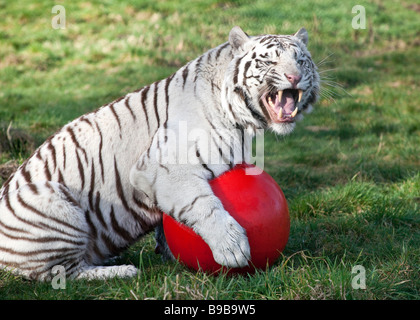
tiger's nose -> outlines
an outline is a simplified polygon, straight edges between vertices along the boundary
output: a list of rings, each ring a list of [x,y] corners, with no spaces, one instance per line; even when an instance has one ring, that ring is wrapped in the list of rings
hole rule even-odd
[[[293,87],[297,87],[295,86],[300,82],[301,78],[301,76],[299,75],[288,74],[284,74],[287,79],[292,85]]]

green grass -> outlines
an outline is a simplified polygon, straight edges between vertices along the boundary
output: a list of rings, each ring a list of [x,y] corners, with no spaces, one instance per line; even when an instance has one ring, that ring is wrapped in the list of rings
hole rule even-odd
[[[291,136],[283,138],[265,134],[265,170],[276,179],[288,199],[291,221],[290,240],[279,261],[268,270],[252,276],[210,276],[190,271],[177,263],[164,263],[153,252],[153,238],[149,235],[121,256],[119,263],[133,263],[142,270],[137,279],[100,281],[67,281],[65,290],[54,290],[50,283],[31,282],[0,271],[0,299],[419,299],[420,223],[420,173],[419,68],[420,62],[418,8],[414,0],[402,2],[385,1],[339,2],[330,0],[289,2],[267,1],[74,1],[65,3],[67,28],[55,31],[51,26],[53,1],[0,1],[0,185],[7,177],[2,172],[6,165],[20,163],[45,139],[70,120],[139,87],[165,77],[206,50],[225,41],[231,26],[239,25],[250,34],[271,33],[292,33],[305,25],[310,35],[309,47],[324,79],[323,96],[315,111],[299,124]],[[367,17],[367,30],[353,30],[351,8],[356,4],[365,5]],[[352,267],[362,265],[366,271],[366,289],[352,289]]]

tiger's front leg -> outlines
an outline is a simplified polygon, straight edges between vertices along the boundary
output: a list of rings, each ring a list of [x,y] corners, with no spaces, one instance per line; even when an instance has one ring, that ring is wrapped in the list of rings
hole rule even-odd
[[[223,207],[222,203],[214,194],[208,182],[208,172],[200,165],[163,165],[142,157],[131,171],[130,180],[134,187],[145,194],[149,199],[157,204],[160,209],[178,221],[193,229],[209,246],[217,263],[229,267],[246,267],[250,258],[250,249],[246,232],[238,223]]]

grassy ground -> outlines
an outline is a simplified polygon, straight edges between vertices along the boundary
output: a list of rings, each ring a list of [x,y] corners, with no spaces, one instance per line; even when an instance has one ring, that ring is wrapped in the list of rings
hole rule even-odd
[[[292,33],[304,25],[310,32],[309,50],[320,67],[323,80],[323,97],[313,114],[307,117],[290,137],[280,138],[265,134],[265,170],[276,179],[288,199],[291,218],[291,235],[283,255],[273,267],[254,276],[214,277],[189,271],[176,263],[164,263],[153,252],[153,240],[149,235],[119,258],[121,263],[135,263],[142,271],[137,279],[101,281],[68,281],[64,290],[54,290],[50,283],[33,283],[0,271],[0,299],[419,299],[420,223],[419,207],[420,199],[419,149],[420,139],[419,103],[420,61],[419,6],[415,0],[396,1],[311,1],[287,2],[254,0],[246,1],[61,1],[66,9],[66,30],[56,30],[51,27],[53,1],[0,1],[0,186],[14,166],[20,163],[47,137],[70,120],[128,92],[167,76],[206,50],[225,41],[231,26],[240,25],[250,34],[271,33]],[[362,4],[366,10],[366,29],[352,29],[352,6]],[[352,267],[362,265],[366,271],[366,289],[353,289]]]

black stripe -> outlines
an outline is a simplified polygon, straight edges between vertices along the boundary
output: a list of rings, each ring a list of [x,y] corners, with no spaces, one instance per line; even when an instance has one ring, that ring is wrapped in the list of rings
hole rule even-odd
[[[95,122],[97,130],[98,130],[99,135],[100,139],[99,148],[99,162],[101,170],[101,173],[102,181],[104,184],[104,167],[102,153],[103,144],[103,140],[102,133],[97,122]]]
[[[61,184],[65,185],[65,183],[64,178],[60,169],[58,171],[58,182]]]
[[[186,205],[179,210],[178,212],[178,216],[177,220],[180,221],[181,221],[181,219],[184,213],[188,211],[189,208],[190,210],[191,206],[189,203],[188,205]]]
[[[55,171],[56,167],[57,167],[57,163],[56,152],[55,148],[52,144],[51,139],[49,139],[48,142],[47,149],[51,152],[53,161],[53,170],[51,171]]]
[[[265,42],[271,38],[270,36],[266,36],[264,37],[260,40],[260,42],[261,44]]]
[[[95,174],[94,159],[92,159],[91,174],[90,189],[88,195],[89,208],[92,210],[93,210],[93,194],[95,186]]]
[[[115,154],[114,157],[114,164],[115,178],[116,190],[118,195],[120,199],[122,204],[127,211],[131,210],[130,209],[127,202],[126,198],[125,198],[123,189],[120,176],[118,169]]]
[[[26,166],[28,162],[27,160],[22,166],[20,172],[21,170],[21,173],[27,183],[31,183],[32,182],[31,177],[31,176],[30,172],[26,170]]]
[[[230,155],[231,163],[233,162],[234,164],[235,160],[235,153],[233,148],[231,146],[230,149]]]
[[[105,254],[102,253],[98,246],[97,242],[94,242],[93,245],[92,250],[95,255],[99,257],[99,260],[104,260],[106,258]]]
[[[220,47],[219,48],[216,53],[215,58],[216,61],[219,57],[221,53],[229,44],[228,42],[226,43]]]
[[[119,127],[119,130],[121,130],[121,125],[119,117],[115,110],[114,104],[116,103],[114,101],[109,107],[112,113],[116,119]]]
[[[168,172],[166,173],[169,174],[169,169],[165,166],[159,162],[160,169],[161,168],[166,170],[164,171]]]
[[[63,148],[62,150],[63,156],[63,168],[65,171],[66,167],[66,150],[64,140],[63,138],[63,146],[62,144]]]
[[[10,231],[15,232],[27,234],[29,234],[31,233],[25,230],[12,227],[9,226],[4,224],[0,221],[0,225],[1,227]],[[20,236],[18,237],[16,238],[18,238],[22,237]],[[0,232],[2,232],[1,229]]]
[[[199,73],[201,72],[200,68],[204,55],[203,55],[201,56],[200,56],[196,62],[195,67],[195,75],[193,83],[194,81],[194,92],[195,90],[196,83]]]
[[[63,262],[62,266],[63,264],[66,268],[66,277],[68,278],[72,278],[73,274],[77,272],[79,272],[79,268],[80,262],[79,260],[75,260],[71,265],[67,266]]]
[[[85,219],[89,227],[90,231],[90,237],[94,238],[95,240],[97,237],[97,231],[95,226],[92,221],[90,217],[90,212],[86,210],[85,213]]]
[[[110,217],[111,221],[111,225],[114,231],[122,238],[126,241],[130,243],[134,242],[135,238],[133,238],[129,232],[118,224],[117,219],[116,221],[114,210],[112,204],[111,207]]]
[[[244,68],[243,77],[243,85],[246,86],[247,72],[251,64],[251,61],[247,61],[245,64]]]
[[[37,184],[31,183],[27,183],[29,184],[26,184],[34,194],[38,195],[39,193],[38,189],[36,185]],[[17,187],[16,189],[18,189]]]
[[[241,61],[241,59],[237,59],[234,72],[233,83],[236,85],[238,82],[239,66],[239,65]]]
[[[213,135],[212,134],[212,139],[214,144],[217,146],[218,146],[218,151],[222,161],[222,164],[230,165],[229,166],[232,170],[233,164],[232,166],[232,161],[226,158],[223,152],[221,146],[220,148],[219,144],[216,139],[218,139]],[[219,142],[222,142],[223,141],[225,145],[227,145],[223,140],[223,139],[220,135],[219,137],[221,141]]]
[[[129,104],[129,101],[130,97],[127,97],[125,100],[124,104],[127,109],[128,109],[130,113],[133,118],[133,120],[136,120],[136,116],[131,108]]]
[[[115,255],[119,254],[122,250],[126,248],[127,247],[118,247],[106,234],[102,233],[101,234],[101,238],[111,255]]]
[[[50,181],[46,181],[44,184],[48,189],[51,193],[52,194],[56,193],[55,192],[55,190],[51,185]]]
[[[214,50],[212,50],[208,51],[205,55],[206,59],[204,63],[205,64],[211,64],[213,54]]]
[[[81,149],[84,155],[86,161],[87,163],[87,154],[84,148],[82,148],[77,140],[73,130],[70,126],[68,127],[67,128],[67,132],[69,133],[73,143],[75,144],[76,148],[77,149]]]
[[[270,117],[270,116],[266,108],[265,107],[260,109],[262,110],[262,111],[266,119],[269,119]]]
[[[67,131],[70,136],[70,137],[77,149],[82,149],[82,148],[77,140],[73,130],[70,126],[68,126],[66,131]]]
[[[165,144],[167,141],[167,132],[166,132],[168,120],[169,104],[169,86],[175,74],[172,75],[172,76],[166,79],[165,85],[164,89],[165,93],[166,113],[166,116],[163,127],[164,127],[165,131],[164,140]]]
[[[188,76],[190,63],[188,63],[184,68],[183,73],[182,71],[183,83],[183,89],[185,88],[185,84]]]
[[[87,116],[82,116],[80,119],[81,122],[86,122],[89,126],[93,128],[93,124],[91,122],[88,118],[85,117]]]
[[[194,198],[194,199],[190,204],[186,205],[179,210],[178,213],[178,220],[181,220],[182,217],[184,213],[185,213],[192,209],[195,204],[199,199],[213,196],[213,194],[207,194],[203,195],[200,195]]]
[[[48,181],[51,181],[51,174],[49,170],[49,163],[47,159],[45,162],[44,169],[44,173],[46,177],[47,182]]]
[[[147,95],[150,88],[150,86],[148,86],[144,88],[141,94],[141,102],[143,109],[148,129],[148,132],[150,132],[150,126],[147,112],[147,108],[146,104],[147,100]]]
[[[168,117],[169,101],[169,86],[172,80],[175,75],[175,73],[168,78],[166,80],[164,90],[165,94],[166,112],[166,117],[164,125],[165,129],[167,126]]]
[[[200,195],[195,198],[191,203],[191,206],[194,206],[197,200],[202,198],[211,197],[212,195],[213,194],[208,194],[206,195]]]
[[[78,166],[80,181],[81,179],[81,188],[83,191],[85,182],[84,171],[83,166],[78,153],[78,149],[75,149],[75,152]]]
[[[64,260],[65,261],[72,261],[76,260],[76,262],[81,255],[81,251],[80,248],[64,248],[63,247],[65,254],[61,253],[61,250],[57,250],[58,254],[54,255],[50,255],[49,257],[43,258],[29,258],[24,261],[21,265],[22,266],[36,262],[43,262],[43,265],[38,267],[42,270],[48,269],[50,265],[57,265],[61,263],[58,263]],[[57,263],[52,263],[55,262]]]
[[[77,201],[65,186],[61,185],[58,186],[60,191],[63,195],[66,201],[70,203],[75,207],[80,207],[78,202]],[[55,192],[55,190],[52,190],[52,192]]]
[[[157,126],[159,129],[160,125],[160,119],[158,111],[158,86],[160,83],[161,82],[157,82],[153,85],[155,85],[154,91],[154,95],[153,102],[155,115],[157,122]]]
[[[233,111],[233,107],[229,102],[228,107],[229,105],[229,109],[234,119],[238,124],[239,120],[236,115],[237,114]]]
[[[94,212],[98,220],[105,229],[108,229],[108,227],[104,220],[104,218],[102,212],[100,208],[100,193],[98,190],[96,193],[96,197],[95,208]]]
[[[208,167],[206,164],[202,163],[202,165],[205,169],[211,173],[211,179],[215,178],[215,175],[213,171],[209,168]]]
[[[176,220],[180,221],[184,222],[184,220],[182,218],[183,214],[191,210],[194,206],[198,199],[200,199],[213,196],[211,195],[213,194],[203,194],[205,195],[200,195],[194,198],[194,200],[189,204],[188,204],[180,209],[178,213],[178,219]],[[193,221],[192,225],[190,221],[190,228],[194,223]],[[213,212],[213,208],[212,211],[210,212]]]
[[[148,232],[154,229],[154,226],[149,223],[145,222],[144,218],[132,209],[130,209],[129,212],[133,218],[140,226],[142,231],[141,234],[147,233]],[[134,237],[133,239],[135,240]]]
[[[51,266],[58,265],[62,265],[64,266],[73,261],[74,261],[78,264],[80,263],[78,258],[80,257],[80,249],[72,250],[68,249],[66,254],[59,253],[56,255],[51,255],[47,258],[35,259],[25,259],[25,261],[17,266],[18,269],[32,271],[28,277],[33,280],[43,278],[44,280],[51,279]],[[69,275],[66,271],[66,277],[69,277]],[[34,266],[33,263],[38,263]]]
[[[74,248],[63,248],[47,249],[31,251],[23,251],[25,252],[17,251],[12,249],[0,247],[0,251],[10,253],[14,255],[25,256],[29,256],[42,254],[49,253],[71,252],[79,252],[81,251]],[[46,259],[41,259],[43,260],[34,260],[37,261],[43,261]]]
[[[224,140],[223,136],[219,133],[215,127],[213,127],[213,128],[218,135],[220,140],[227,148],[231,148],[231,145]],[[218,143],[215,144],[218,145]]]
[[[251,99],[244,90],[243,90],[239,87],[235,87],[234,92],[241,96],[244,101],[246,105],[250,111],[253,117],[263,124],[262,125],[266,127],[268,125],[267,122],[267,121],[263,115],[257,110],[255,108]]]
[[[244,161],[245,157],[244,142],[244,130],[240,130],[241,132],[241,140],[242,156],[242,162]]]
[[[41,153],[41,148],[39,149],[38,150],[35,155],[36,158],[42,161],[43,161],[43,159],[40,153]]]
[[[149,212],[155,210],[151,208],[144,203],[139,200],[135,195],[133,192],[132,197],[132,199],[135,204],[141,209]]]
[[[8,234],[1,230],[0,229],[0,233],[9,238],[15,240],[20,240],[38,243],[63,242],[76,245],[79,246],[84,246],[85,244],[84,242],[80,241],[72,240],[64,238],[52,237],[24,237],[20,235],[19,236],[15,236]],[[3,225],[0,221],[0,225],[3,227],[7,228],[7,226]],[[20,232],[26,232],[23,230],[21,231],[17,231]],[[16,230],[12,230],[14,231],[18,230],[17,228]],[[11,228],[14,229],[16,228]]]
[[[229,102],[228,104],[229,110],[232,115],[234,116],[233,108],[231,104]]]

